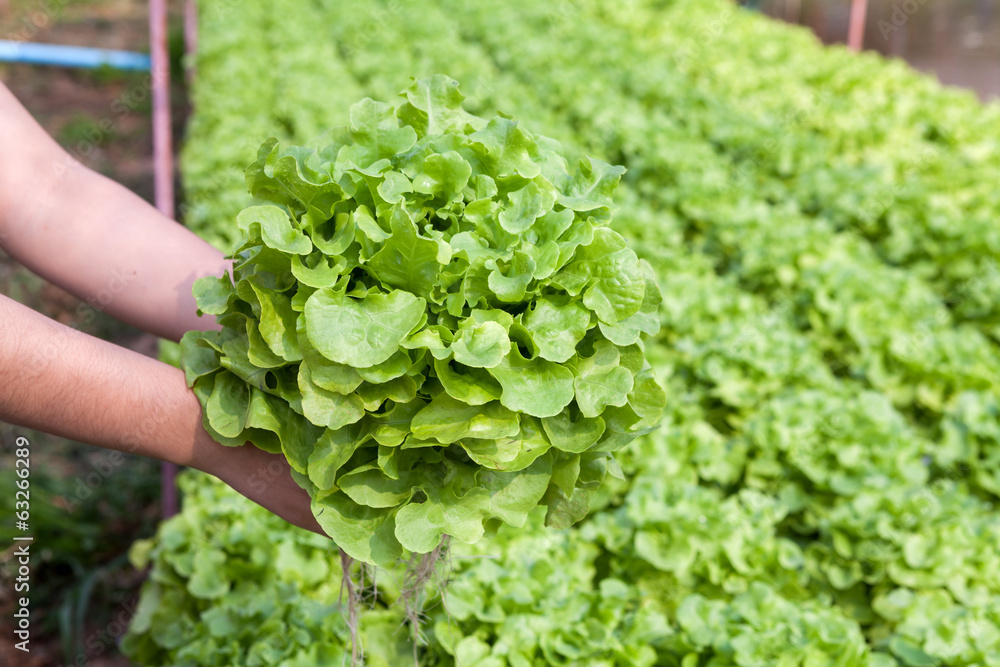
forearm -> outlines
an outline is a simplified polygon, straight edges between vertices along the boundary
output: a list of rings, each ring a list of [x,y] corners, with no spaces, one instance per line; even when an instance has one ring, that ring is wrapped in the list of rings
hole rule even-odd
[[[221,253],[182,226],[160,214],[145,201],[118,184],[80,165],[51,139],[4,87],[0,84],[0,142],[5,152],[5,164],[0,166],[0,247],[34,272],[65,289],[97,310],[164,338],[178,340],[188,330],[217,328],[212,317],[198,317],[191,289],[194,280],[205,275],[220,275],[230,266]]]
[[[194,280],[205,275],[220,275],[229,267],[221,253],[173,221],[161,215],[141,199],[114,182],[83,168],[76,168],[68,173],[58,186],[66,199],[79,203],[70,213],[53,211],[21,233],[10,237],[5,245],[12,256],[36,273],[67,290],[94,308],[145,331],[176,341],[188,330],[216,328],[214,318],[197,316],[197,307],[191,292]]]
[[[59,324],[0,295],[0,420],[91,444],[189,466],[217,476],[239,492],[297,526],[322,533],[311,512],[309,495],[292,480],[289,465],[282,454],[270,454],[250,444],[229,448],[214,441],[202,427],[202,407],[186,384],[183,371]]]
[[[214,442],[201,427],[201,405],[186,385],[182,371],[139,354],[89,336],[48,319],[0,295],[0,420],[103,447],[134,453],[214,472],[227,449]]]

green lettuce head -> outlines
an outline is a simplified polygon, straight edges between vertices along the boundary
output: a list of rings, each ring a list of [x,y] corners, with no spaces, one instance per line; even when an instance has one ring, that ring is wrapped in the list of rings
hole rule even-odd
[[[549,526],[565,527],[582,518],[605,474],[619,470],[611,453],[657,425],[666,399],[644,358],[641,335],[657,333],[660,294],[651,270],[610,227],[612,194],[625,169],[587,158],[571,173],[556,141],[533,135],[505,116],[487,121],[463,111],[457,82],[441,76],[413,83],[398,108],[366,98],[352,107],[349,126],[336,128],[311,146],[281,148],[273,138],[263,145],[246,178],[256,202],[237,216],[243,238],[234,252],[233,277],[199,279],[194,289],[201,312],[218,316],[222,332],[189,332],[181,343],[187,378],[204,407],[204,427],[223,445],[246,443],[286,455],[297,481],[310,492],[318,523],[349,556],[372,564],[389,564],[404,553],[429,553],[447,536],[472,544],[496,521],[522,526],[530,509],[544,503]]]

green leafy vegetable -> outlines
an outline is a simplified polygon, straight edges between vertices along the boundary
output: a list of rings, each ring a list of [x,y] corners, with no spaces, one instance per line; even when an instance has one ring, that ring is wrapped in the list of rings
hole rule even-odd
[[[658,286],[620,235],[609,228],[612,194],[623,170],[588,158],[573,172],[553,141],[533,135],[509,117],[484,120],[463,111],[456,82],[440,76],[413,83],[398,108],[366,99],[352,107],[349,126],[335,129],[313,147],[282,147],[274,139],[263,144],[246,180],[257,202],[237,216],[244,236],[235,250],[233,279],[203,278],[194,289],[203,312],[215,314],[224,326],[222,334],[190,332],[181,346],[189,380],[204,401],[207,425],[222,443],[248,441],[286,455],[295,470],[309,479],[317,520],[347,554],[368,563],[386,565],[405,550],[427,554],[445,535],[467,543],[480,539],[490,518],[522,522],[529,507],[551,498],[550,523],[564,526],[586,512],[586,499],[608,468],[581,469],[579,456],[603,444],[608,452],[656,425],[666,398],[647,374],[634,411],[626,407],[644,367],[638,336],[603,330],[601,325],[654,333],[660,299]],[[316,427],[289,430],[267,421],[263,431],[249,421],[251,397],[261,395]],[[602,415],[610,407],[629,411],[607,443]],[[560,505],[562,497],[575,499],[572,512]]]

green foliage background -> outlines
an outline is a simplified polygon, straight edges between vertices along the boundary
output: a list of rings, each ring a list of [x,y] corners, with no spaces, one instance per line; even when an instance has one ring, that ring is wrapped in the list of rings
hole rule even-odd
[[[236,3],[214,0],[202,4],[203,38],[193,120],[184,160],[188,224],[223,248],[234,240],[235,214],[247,204],[242,172],[266,137],[302,141],[346,120],[348,106],[365,95],[389,101],[414,78],[442,71],[462,82],[468,110],[483,116],[505,111],[575,152],[626,166],[613,225],[654,268],[663,297],[660,338],[646,349],[669,400],[662,428],[623,449],[624,483],[609,479],[588,519],[570,530],[555,532],[535,521],[456,552],[447,609],[432,609],[419,659],[427,665],[678,665],[685,667],[828,665],[1000,665],[1000,387],[1000,228],[995,190],[1000,167],[1000,106],[982,106],[971,94],[944,89],[896,62],[821,46],[807,32],[770,22],[722,0],[530,1],[498,3],[312,0]],[[126,647],[142,664],[342,664],[344,633],[334,605],[338,577],[325,546],[248,506],[211,482],[190,479],[186,512],[134,552],[155,567]],[[408,664],[407,634],[387,592],[363,620],[371,664]]]

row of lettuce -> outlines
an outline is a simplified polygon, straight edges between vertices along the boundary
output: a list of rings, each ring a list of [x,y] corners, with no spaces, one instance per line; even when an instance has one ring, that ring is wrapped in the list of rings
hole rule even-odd
[[[267,136],[302,142],[345,120],[348,106],[364,95],[391,101],[413,78],[443,72],[461,81],[467,109],[483,115],[503,111],[574,150],[627,166],[614,225],[655,268],[663,297],[661,334],[647,348],[669,397],[663,427],[622,452],[625,481],[608,483],[589,518],[571,530],[505,529],[475,547],[455,546],[446,603],[428,610],[418,657],[426,665],[991,665],[1000,653],[1000,435],[998,325],[1000,235],[990,175],[999,173],[1000,111],[878,58],[822,48],[805,32],[775,24],[720,0],[635,0],[610,6],[589,0],[487,4],[448,0],[428,6],[401,0],[244,3],[204,2],[195,109],[183,164],[189,225],[223,249],[235,238],[235,214],[248,203],[242,172]],[[333,665],[350,655],[338,603],[340,573],[327,541],[288,527],[206,478],[187,478],[185,512],[163,526],[155,542],[136,545],[136,561],[153,569],[125,648],[142,665]],[[398,573],[387,571],[361,624],[370,665],[413,662],[410,631],[397,607]]]

